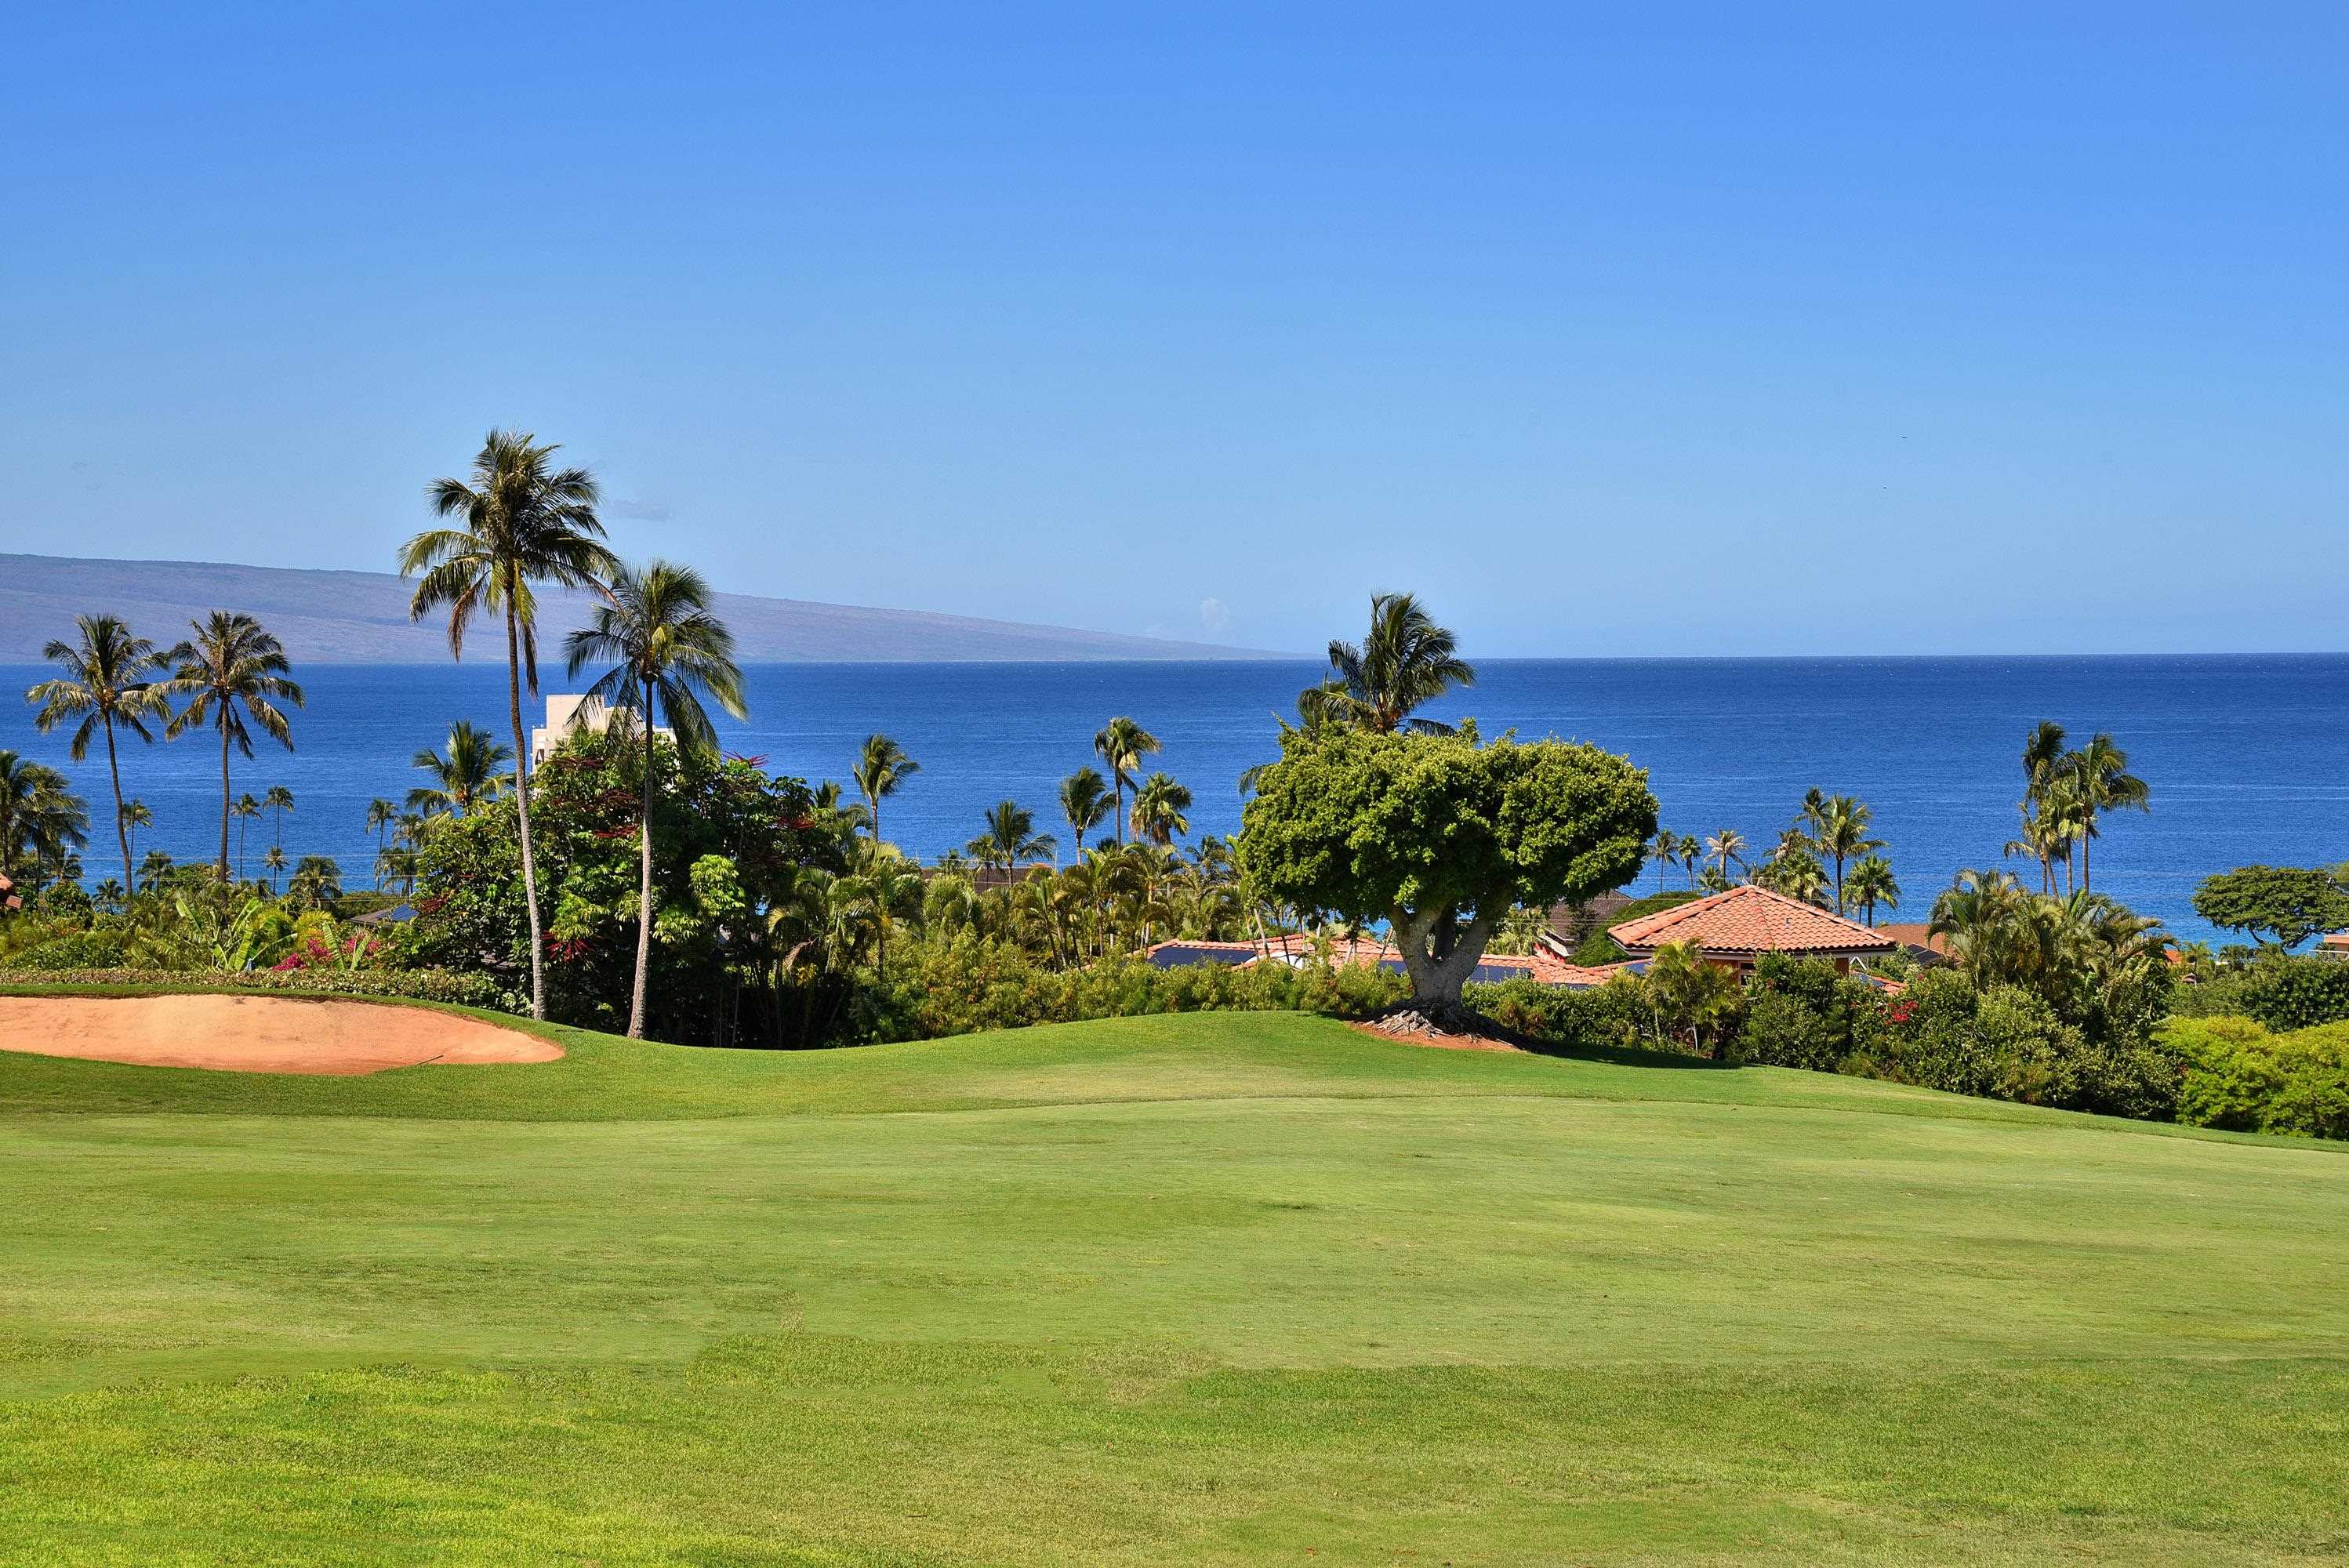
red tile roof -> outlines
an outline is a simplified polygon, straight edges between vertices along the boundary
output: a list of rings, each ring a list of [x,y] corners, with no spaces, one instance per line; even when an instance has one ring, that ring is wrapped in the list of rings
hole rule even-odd
[[[1882,933],[1759,886],[1746,885],[1609,927],[1609,935],[1636,956],[1645,956],[1661,944],[1694,941],[1710,955],[1744,956],[1767,952],[1847,956],[1893,952],[1898,944]]]
[[[1250,964],[1268,958],[1301,964],[1314,956],[1314,938],[1304,934],[1279,934],[1264,942],[1171,941],[1155,944],[1143,955],[1165,967],[1179,963],[1226,960]],[[1475,978],[1485,982],[1521,975],[1540,984],[1579,988],[1605,984],[1629,965],[1584,966],[1572,964],[1547,951],[1537,951],[1529,954],[1485,954],[1477,963]],[[1401,968],[1401,955],[1392,943],[1366,937],[1335,938],[1330,944],[1330,962],[1335,968],[1354,965]]]

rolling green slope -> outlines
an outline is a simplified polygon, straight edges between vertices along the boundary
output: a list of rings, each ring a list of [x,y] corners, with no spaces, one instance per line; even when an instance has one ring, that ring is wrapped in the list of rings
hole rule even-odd
[[[1290,1015],[1142,1019],[802,1057],[689,1051],[567,1032],[563,1063],[295,1080],[0,1057],[0,1562],[1018,1563],[2311,1562],[2349,1552],[2349,1158],[2329,1147],[2198,1136],[1805,1074],[1428,1051]]]

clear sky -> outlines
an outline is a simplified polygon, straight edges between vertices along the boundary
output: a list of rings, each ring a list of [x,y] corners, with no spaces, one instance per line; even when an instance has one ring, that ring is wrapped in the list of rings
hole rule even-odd
[[[536,429],[604,477],[619,547],[695,562],[729,590],[1040,620],[1301,650],[1357,628],[1372,589],[1417,588],[1481,655],[2349,648],[2349,6],[2124,5],[1631,6],[966,6],[283,7],[22,7],[9,23],[0,115],[0,550],[387,568],[432,475],[459,471],[492,422]]]

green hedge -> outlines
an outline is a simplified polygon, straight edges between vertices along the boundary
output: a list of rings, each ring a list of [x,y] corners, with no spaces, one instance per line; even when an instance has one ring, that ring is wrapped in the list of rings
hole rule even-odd
[[[357,997],[388,996],[448,1003],[520,1014],[528,1013],[527,1002],[489,975],[438,970],[304,970],[237,972],[97,968],[38,972],[11,971],[21,983],[47,987],[168,990],[177,992],[264,992],[334,995]]]
[[[2162,1042],[2186,1064],[2176,1109],[2179,1121],[2215,1128],[2349,1140],[2349,1024],[2329,1024],[2273,1035],[2252,1017],[2173,1018],[2162,1030]]]
[[[2177,987],[2170,1005],[2173,1014],[2192,1016],[2246,1016],[2256,1020],[2268,1030],[2281,1033],[2349,1020],[2349,962],[2319,956],[2269,954],[2242,970],[2224,972],[2199,984]]]

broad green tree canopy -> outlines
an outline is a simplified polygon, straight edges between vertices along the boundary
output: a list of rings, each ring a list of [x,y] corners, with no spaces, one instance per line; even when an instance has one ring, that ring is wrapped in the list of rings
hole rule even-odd
[[[2255,939],[2293,948],[2313,935],[2349,923],[2349,891],[2332,871],[2251,865],[2207,877],[2192,897],[2196,912],[2215,926],[2251,934]]]
[[[1659,810],[1642,769],[1593,746],[1548,740],[1523,745],[1506,736],[1486,746],[1469,724],[1458,735],[1383,734],[1351,728],[1285,734],[1281,759],[1259,775],[1257,795],[1245,810],[1240,852],[1254,886],[1271,901],[1358,921],[1388,920],[1420,999],[1452,1006],[1498,920],[1512,907],[1583,899],[1624,885],[1637,876]]]

